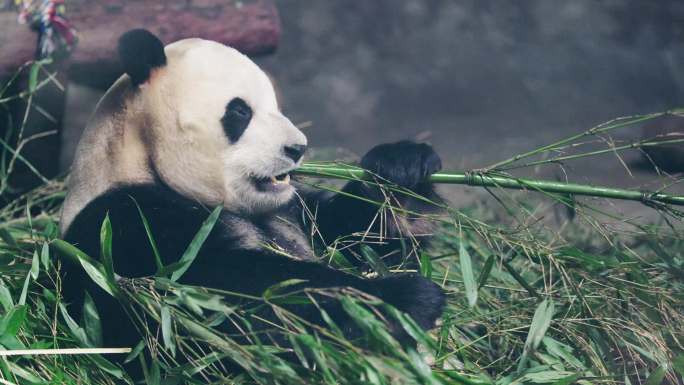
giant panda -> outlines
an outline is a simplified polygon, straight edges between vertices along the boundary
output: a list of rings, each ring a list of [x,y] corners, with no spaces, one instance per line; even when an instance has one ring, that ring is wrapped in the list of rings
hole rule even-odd
[[[415,273],[397,274],[380,278],[363,278],[331,268],[317,259],[315,250],[345,235],[379,234],[381,240],[369,243],[379,255],[398,261],[415,260],[404,240],[410,237],[413,245],[424,246],[431,225],[420,217],[378,221],[378,206],[368,202],[386,198],[378,186],[354,180],[342,188],[342,193],[311,191],[290,178],[290,173],[300,165],[307,146],[307,137],[280,112],[271,80],[254,62],[234,49],[216,42],[193,38],[165,46],[150,32],[140,28],[126,33],[119,39],[118,53],[125,72],[102,97],[78,145],[68,182],[60,224],[63,238],[96,259],[100,252],[100,226],[108,214],[113,228],[113,257],[116,274],[126,277],[154,276],[156,266],[138,207],[147,219],[165,266],[177,261],[213,207],[222,206],[220,217],[192,265],[182,277],[181,283],[222,289],[259,296],[272,285],[291,279],[303,279],[299,286],[313,288],[351,287],[375,296],[409,314],[423,329],[433,327],[445,304],[445,294],[439,286]],[[405,141],[375,147],[363,157],[360,165],[382,178],[432,199],[439,199],[426,178],[441,168],[441,160],[429,145]],[[141,338],[118,303],[86,277],[82,267],[64,261],[63,292],[71,312],[78,314],[86,291],[95,299],[105,333],[103,346],[134,346]],[[421,199],[396,195],[393,202],[413,211],[429,212],[430,208]],[[331,304],[331,316],[342,325],[346,323],[343,310]],[[354,246],[344,249],[354,261]]]

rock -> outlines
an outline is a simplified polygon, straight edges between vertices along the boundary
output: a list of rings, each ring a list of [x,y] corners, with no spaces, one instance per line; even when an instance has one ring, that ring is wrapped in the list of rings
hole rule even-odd
[[[672,114],[668,114],[652,120],[645,124],[642,129],[642,139],[646,140],[661,141],[684,140],[684,117]],[[646,160],[653,163],[661,169],[668,172],[684,172],[684,142],[679,143],[666,144],[655,146],[649,146],[643,147]]]
[[[215,40],[234,47],[247,55],[260,55],[273,52],[277,46],[280,35],[280,22],[274,0],[173,0],[169,1],[115,0],[100,1],[80,0],[69,0],[67,4],[67,15],[78,32],[79,43],[72,55],[70,75],[73,80],[93,85],[110,84],[113,76],[119,75],[119,65],[116,59],[116,43],[119,36],[129,29],[143,27],[155,33],[166,43],[189,37],[199,37]],[[11,10],[0,10],[0,77],[10,74],[19,66],[32,58],[36,47],[36,34],[17,22],[17,13]]]
[[[15,72],[19,66],[32,59],[36,49],[37,35],[30,30],[28,26],[19,24],[17,20],[17,13],[13,11],[1,10],[0,13],[0,80]]]

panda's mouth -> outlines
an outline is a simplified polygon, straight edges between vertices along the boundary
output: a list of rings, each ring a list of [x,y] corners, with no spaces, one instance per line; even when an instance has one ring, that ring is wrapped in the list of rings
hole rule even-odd
[[[267,192],[278,192],[288,188],[290,185],[290,176],[289,172],[278,174],[278,175],[266,177],[252,177],[251,179],[253,184],[258,191]]]

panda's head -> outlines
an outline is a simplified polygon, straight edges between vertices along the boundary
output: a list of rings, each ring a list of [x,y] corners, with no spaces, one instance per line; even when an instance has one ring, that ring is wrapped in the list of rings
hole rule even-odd
[[[149,167],[161,181],[182,194],[206,204],[224,205],[228,209],[247,214],[268,212],[282,205],[293,197],[294,189],[289,182],[289,173],[299,165],[307,144],[306,136],[284,116],[279,109],[272,83],[266,74],[248,58],[234,49],[216,42],[199,39],[182,40],[164,47],[158,38],[146,30],[127,31],[119,40],[119,55],[125,71],[130,79],[124,109],[126,130],[137,132],[139,143],[148,157]]]

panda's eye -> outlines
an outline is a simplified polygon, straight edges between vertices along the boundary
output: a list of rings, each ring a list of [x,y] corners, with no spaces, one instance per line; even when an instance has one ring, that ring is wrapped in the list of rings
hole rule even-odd
[[[231,142],[235,142],[239,139],[246,129],[252,117],[252,110],[248,104],[241,98],[233,98],[228,104],[224,115],[221,120],[225,132]]]
[[[242,119],[247,119],[251,118],[251,109],[247,106],[245,102],[240,99],[235,99],[234,102],[235,103],[231,102],[228,107],[228,111],[232,114]]]

